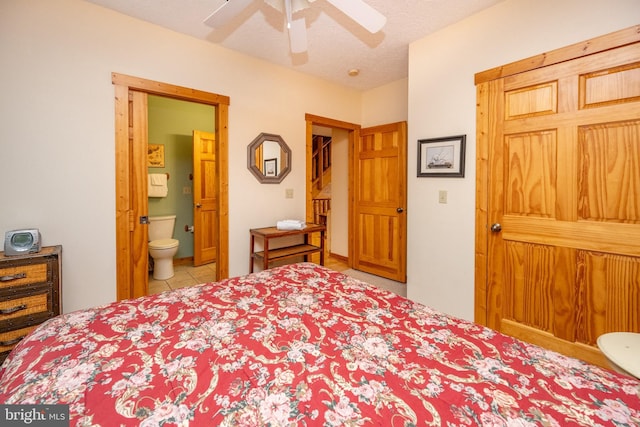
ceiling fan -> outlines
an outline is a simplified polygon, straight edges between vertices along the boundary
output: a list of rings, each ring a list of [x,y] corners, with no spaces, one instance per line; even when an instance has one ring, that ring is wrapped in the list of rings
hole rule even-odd
[[[306,21],[304,17],[293,19],[292,14],[309,6],[316,0],[263,0],[268,4],[284,13],[290,41],[290,48],[293,54],[306,52],[307,48]],[[374,33],[380,31],[386,23],[386,17],[361,0],[325,0],[368,31]],[[214,28],[220,28],[231,20],[255,0],[226,0],[223,4],[204,20],[205,24]]]

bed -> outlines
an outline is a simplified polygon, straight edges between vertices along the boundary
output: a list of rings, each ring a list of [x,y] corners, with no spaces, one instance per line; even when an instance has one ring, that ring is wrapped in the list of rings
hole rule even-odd
[[[68,404],[72,426],[142,425],[221,426],[346,425],[423,426],[522,426],[535,425],[636,426],[640,424],[640,381],[519,341],[474,323],[451,317],[415,302],[312,263],[298,263],[243,276],[65,314],[45,322],[16,346],[0,369],[0,402],[7,404]]]

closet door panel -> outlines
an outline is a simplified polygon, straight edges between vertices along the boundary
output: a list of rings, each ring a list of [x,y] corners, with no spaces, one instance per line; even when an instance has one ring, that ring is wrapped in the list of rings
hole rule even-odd
[[[640,43],[505,77],[484,86],[479,101],[479,128],[487,133],[487,149],[480,147],[477,152],[486,154],[487,176],[487,206],[485,226],[487,230],[486,322],[489,326],[522,339],[602,365],[606,363],[596,346],[597,336],[612,331],[640,331],[640,290],[640,115]]]

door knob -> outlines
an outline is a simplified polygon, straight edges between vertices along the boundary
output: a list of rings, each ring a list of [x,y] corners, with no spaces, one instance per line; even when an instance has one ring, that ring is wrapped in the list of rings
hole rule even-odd
[[[490,229],[491,229],[492,232],[500,232],[502,228],[500,223],[496,223],[492,224]]]
[[[403,213],[404,211],[405,210],[401,207],[400,207],[396,209],[397,213]]]
[[[198,202],[195,206],[196,208],[200,208],[201,206],[200,202],[199,204]]]

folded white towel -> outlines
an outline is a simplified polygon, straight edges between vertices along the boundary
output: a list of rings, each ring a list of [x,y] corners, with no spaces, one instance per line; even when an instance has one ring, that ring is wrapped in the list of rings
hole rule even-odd
[[[168,193],[167,178],[167,174],[148,174],[148,197],[166,197]]]
[[[151,185],[158,186],[166,186],[167,184],[167,175],[165,174],[149,174]]]
[[[277,229],[282,230],[301,230],[305,228],[306,226],[306,222],[301,220],[296,220],[286,219],[288,220],[283,220],[277,221],[276,226]]]

